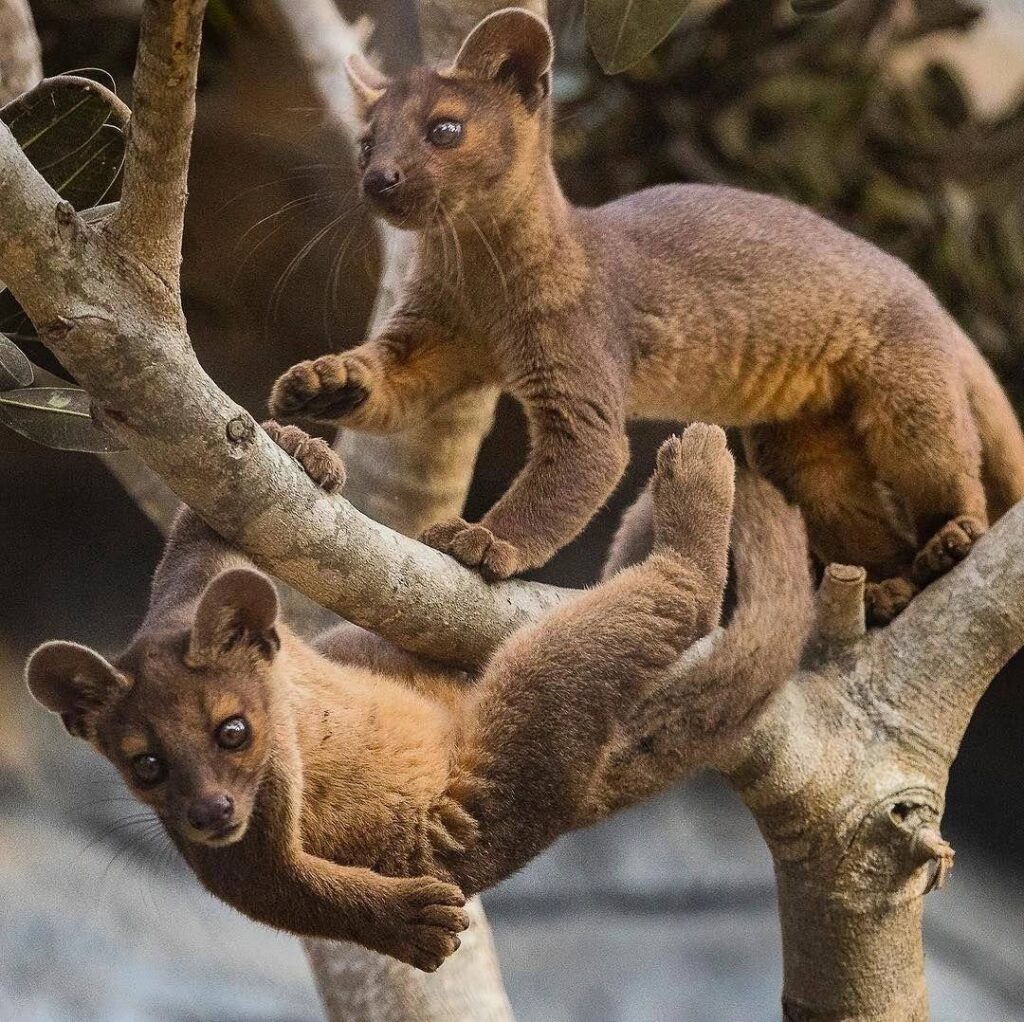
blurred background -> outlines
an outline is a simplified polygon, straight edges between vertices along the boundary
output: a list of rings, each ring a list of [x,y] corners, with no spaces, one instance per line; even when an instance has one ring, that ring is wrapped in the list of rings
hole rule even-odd
[[[806,20],[770,0],[695,1],[678,29],[643,63],[616,79],[602,76],[586,49],[578,4],[552,3],[552,22],[559,39],[557,153],[567,190],[579,202],[594,203],[657,181],[728,181],[797,198],[905,258],[927,279],[988,355],[1021,409],[1024,393],[1024,1],[1010,0],[850,0],[830,14]],[[252,924],[205,896],[163,839],[143,836],[124,821],[133,809],[112,771],[25,697],[20,673],[26,652],[43,640],[64,636],[116,653],[140,620],[160,538],[96,459],[46,450],[3,430],[0,452],[0,1022],[314,1020],[321,1016],[299,945]],[[726,1022],[777,1018],[781,971],[770,859],[746,811],[722,785],[707,777],[559,844],[525,871],[485,898],[519,1022]],[[361,341],[374,292],[379,257],[355,192],[349,150],[329,132],[285,45],[244,15],[245,5],[213,4],[203,71],[184,264],[187,311],[200,359],[217,382],[259,417],[272,380],[294,361]],[[994,683],[975,716],[953,773],[945,829],[959,852],[952,886],[927,900],[927,941],[935,1019],[1024,1021],[1024,659],[1020,655]],[[111,71],[126,99],[139,13],[133,0],[32,0],[48,73],[95,66]],[[578,586],[595,579],[618,513],[647,475],[662,428],[636,430],[634,465],[611,507],[538,577]],[[481,456],[468,510],[474,518],[507,486],[525,450],[517,409],[504,405]],[[404,0],[381,0],[374,46],[396,66],[415,47]]]

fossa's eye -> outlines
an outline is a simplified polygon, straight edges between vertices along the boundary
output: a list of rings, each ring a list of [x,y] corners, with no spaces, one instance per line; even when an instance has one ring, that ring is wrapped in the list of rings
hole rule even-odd
[[[464,126],[462,122],[452,119],[442,119],[432,123],[429,128],[427,136],[429,143],[438,148],[453,148],[461,143],[464,133]]]
[[[148,753],[139,755],[133,758],[130,763],[131,772],[136,783],[142,787],[152,787],[160,783],[166,776],[166,766],[157,756]]]
[[[251,736],[251,729],[245,717],[238,715],[226,719],[215,729],[214,738],[218,745],[225,750],[236,751],[241,749],[248,744]]]
[[[359,141],[359,160],[361,165],[365,166],[369,160],[373,150],[373,141],[372,137],[365,137]]]

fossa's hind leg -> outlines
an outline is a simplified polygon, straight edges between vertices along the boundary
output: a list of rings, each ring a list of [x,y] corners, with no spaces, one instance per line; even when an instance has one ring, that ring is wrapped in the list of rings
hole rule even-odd
[[[886,624],[907,605],[918,589],[909,576],[915,549],[912,533],[875,476],[865,456],[862,442],[847,422],[837,417],[823,417],[755,427],[744,432],[745,447],[752,464],[802,509],[813,551],[819,561],[863,565],[871,580],[866,591],[866,613],[871,624]]]
[[[988,527],[985,495],[981,477],[980,441],[957,364],[950,358],[904,341],[879,357],[880,379],[867,381],[859,395],[854,414],[854,424],[863,437],[864,448],[879,478],[889,487],[905,509],[914,526],[917,549],[910,575],[917,586],[924,586],[962,560]]]

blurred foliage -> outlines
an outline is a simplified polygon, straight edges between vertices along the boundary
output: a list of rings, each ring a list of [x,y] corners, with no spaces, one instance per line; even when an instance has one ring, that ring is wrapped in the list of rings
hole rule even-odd
[[[691,0],[585,0],[585,14],[588,39],[594,54],[603,69],[611,74],[620,72],[636,64],[650,53],[677,25],[689,7]]]
[[[598,62],[606,73],[615,74],[632,67],[653,51],[678,24],[694,0],[585,0],[585,16],[588,41]],[[791,8],[798,14],[805,16],[826,13],[840,4],[844,0],[790,0]]]
[[[661,47],[624,75],[607,79],[581,44],[576,64],[560,76],[556,151],[571,193],[582,202],[599,202],[654,183],[683,180],[730,183],[781,194],[807,204],[905,259],[925,278],[989,356],[1021,402],[1024,395],[1024,101],[996,120],[979,117],[955,70],[944,64],[929,64],[915,82],[902,81],[889,70],[895,57],[915,42],[938,31],[967,29],[981,12],[964,0],[917,0],[912,8],[895,0],[848,0],[826,17],[799,18],[787,4],[755,0],[732,0],[693,9]]]
[[[81,76],[59,76],[41,81],[37,86],[0,109],[0,118],[8,127],[25,154],[58,195],[92,221],[114,206],[100,206],[118,187],[125,154],[126,111],[109,87]],[[37,338],[35,328],[11,292],[0,285],[0,422],[37,443],[65,450],[101,452],[119,449],[116,443],[91,418],[87,394],[78,388],[30,388],[35,375],[26,354],[45,369],[66,376],[59,364]]]

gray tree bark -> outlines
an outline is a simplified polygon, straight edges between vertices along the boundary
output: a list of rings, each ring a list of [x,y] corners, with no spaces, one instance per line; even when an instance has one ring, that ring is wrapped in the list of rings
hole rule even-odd
[[[448,559],[362,516],[345,500],[325,496],[204,373],[194,357],[181,310],[177,273],[203,0],[148,0],[145,8],[123,205],[116,218],[88,225],[44,183],[5,128],[0,125],[0,271],[50,347],[89,391],[104,421],[184,500],[263,567],[294,585],[317,602],[380,632],[406,648],[468,665],[480,664],[510,631],[572,593],[519,582],[490,587]],[[833,565],[819,595],[817,627],[803,663],[741,737],[717,751],[716,763],[754,813],[775,860],[785,965],[783,1004],[787,1019],[892,1022],[927,1018],[921,935],[922,897],[946,880],[953,854],[939,833],[948,771],[974,707],[994,674],[1024,642],[1024,505],[1017,506],[981,541],[963,564],[928,588],[894,624],[869,634],[863,630],[863,574]],[[493,955],[457,957],[437,974],[448,988],[437,994],[384,970],[354,982],[344,976],[347,958],[313,948],[321,991],[335,1019],[507,1018],[503,994],[481,1004],[475,984],[494,994],[501,985],[480,970],[493,967]],[[676,680],[680,686],[719,683],[728,673],[762,667],[729,659],[728,633],[685,658]]]

